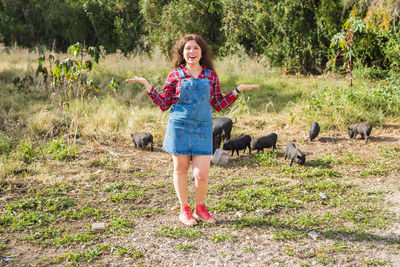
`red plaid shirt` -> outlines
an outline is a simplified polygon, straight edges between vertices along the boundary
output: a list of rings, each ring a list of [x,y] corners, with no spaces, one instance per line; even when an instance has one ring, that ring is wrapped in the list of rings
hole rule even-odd
[[[166,81],[164,85],[162,94],[158,93],[153,87],[149,93],[147,93],[155,104],[159,106],[162,111],[168,110],[171,105],[176,103],[179,99],[181,88],[181,79],[179,74],[178,69],[173,69],[169,74]],[[223,96],[220,89],[219,80],[217,75],[214,71],[210,70],[209,71],[210,74],[208,78],[210,81],[211,88],[210,101],[210,105],[216,109],[214,110],[220,111],[225,108],[231,105],[238,97],[232,92],[227,94],[228,95]],[[179,68],[183,69],[186,78],[194,78],[185,69],[183,64]],[[198,78],[206,79],[205,74],[205,66],[203,66],[203,69]]]

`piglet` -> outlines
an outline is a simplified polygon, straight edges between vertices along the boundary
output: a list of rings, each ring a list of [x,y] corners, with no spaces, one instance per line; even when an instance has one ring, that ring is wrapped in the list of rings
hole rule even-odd
[[[135,133],[131,133],[131,138],[136,147],[138,147],[139,146],[143,151],[145,147],[150,143],[151,145],[151,151],[153,151],[153,137],[150,133],[146,132],[137,132]]]
[[[348,134],[350,138],[351,139],[355,138],[358,134],[360,134],[362,139],[365,139],[365,143],[367,143],[369,137],[372,130],[372,126],[368,123],[356,123],[358,124],[354,124],[349,127],[348,128]]]
[[[309,133],[310,142],[311,141],[317,137],[320,131],[320,127],[318,123],[317,122],[313,122],[311,125]]]
[[[285,159],[289,158],[290,160],[290,165],[291,167],[294,161],[300,165],[304,165],[305,164],[306,154],[302,152],[298,149],[296,147],[293,143],[288,143],[286,147],[285,157],[284,157]]]
[[[258,149],[257,150],[257,152],[264,151],[264,148],[272,148],[273,152],[276,149],[277,135],[276,133],[272,133],[265,136],[261,137],[254,140],[252,148],[254,150]]]
[[[216,149],[220,148],[221,143],[222,139],[221,134],[214,134],[213,132],[213,154],[215,153]]]
[[[251,137],[248,135],[243,135],[235,139],[227,140],[223,145],[223,149],[226,150],[232,150],[232,157],[236,149],[237,155],[239,155],[239,150],[244,149],[243,152],[245,152],[247,147],[249,148],[249,154],[251,154]]]
[[[233,122],[230,118],[222,116],[218,117],[216,117],[212,119],[212,126],[213,134],[217,135],[221,135],[221,138],[223,138],[227,140],[230,140],[231,137],[230,136],[233,124]]]

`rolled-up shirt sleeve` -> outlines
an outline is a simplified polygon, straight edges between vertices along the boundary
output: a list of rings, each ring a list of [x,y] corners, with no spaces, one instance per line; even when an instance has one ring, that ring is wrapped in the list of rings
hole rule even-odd
[[[212,85],[210,103],[214,108],[216,111],[220,111],[228,107],[234,102],[235,102],[238,97],[235,95],[233,91],[224,96],[222,95],[221,91],[218,76],[214,73],[216,72],[212,72],[212,75],[213,79],[211,85]]]
[[[164,111],[168,110],[173,103],[174,101],[175,96],[177,92],[177,85],[179,81],[179,75],[177,71],[176,70],[172,70],[168,76],[166,81],[163,87],[163,90],[161,94],[159,93],[153,88],[148,92],[147,93],[155,104],[163,111]]]

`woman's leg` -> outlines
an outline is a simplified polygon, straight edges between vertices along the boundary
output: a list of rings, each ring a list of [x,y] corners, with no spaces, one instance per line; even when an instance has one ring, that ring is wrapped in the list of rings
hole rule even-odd
[[[193,156],[192,162],[192,166],[193,174],[195,178],[195,197],[196,205],[194,213],[194,217],[203,221],[213,223],[217,221],[208,213],[204,203],[207,191],[208,183],[208,179],[210,167],[210,162],[211,156],[201,156]]]
[[[173,181],[176,193],[180,203],[181,207],[181,210],[184,205],[188,205],[188,197],[187,174],[190,164],[190,155],[172,155],[173,160],[174,164]]]
[[[204,204],[205,199],[207,191],[208,183],[208,179],[210,167],[210,162],[211,156],[207,155],[193,155],[192,158],[192,167],[193,175],[195,178],[195,203],[198,204]]]
[[[190,206],[188,204],[188,194],[187,177],[187,173],[190,163],[190,155],[172,155],[174,164],[174,169],[173,178],[175,190],[179,200],[181,206],[180,211],[179,220],[186,225],[192,226],[197,223],[195,219],[192,214]]]

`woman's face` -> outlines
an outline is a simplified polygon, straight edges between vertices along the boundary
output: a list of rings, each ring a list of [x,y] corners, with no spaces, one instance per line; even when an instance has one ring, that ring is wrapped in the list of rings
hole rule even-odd
[[[191,64],[189,65],[195,64],[199,64],[202,55],[202,51],[201,48],[197,43],[197,42],[193,40],[190,40],[185,44],[183,52],[183,56],[187,64]]]

